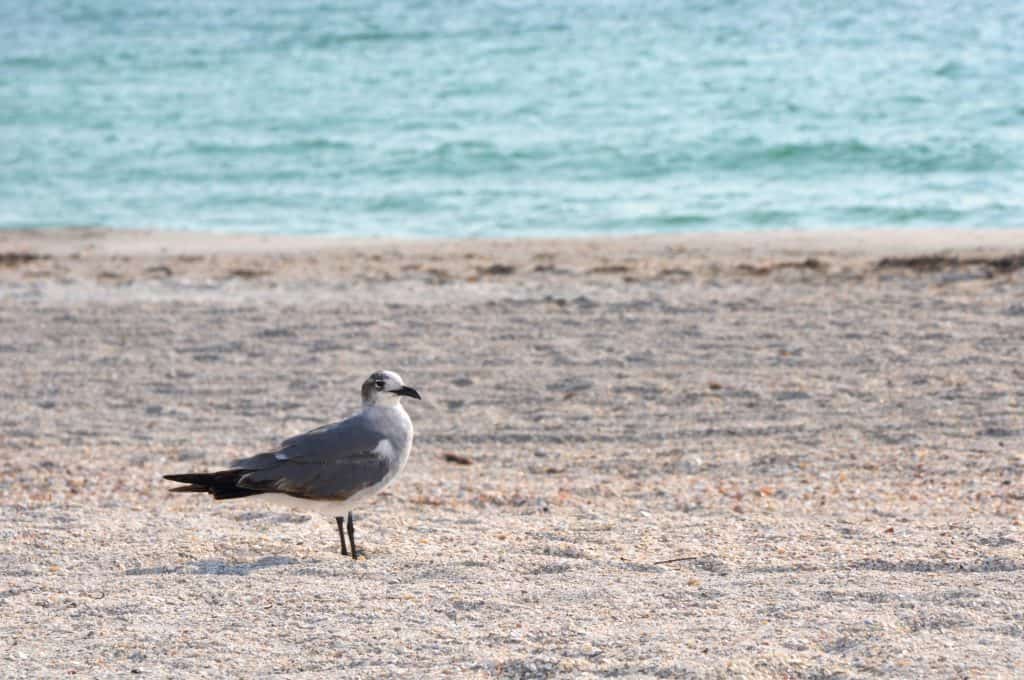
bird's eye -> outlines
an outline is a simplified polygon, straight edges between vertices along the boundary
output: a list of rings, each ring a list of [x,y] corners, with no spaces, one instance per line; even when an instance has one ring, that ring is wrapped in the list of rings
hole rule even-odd
[[[375,385],[376,389],[380,390],[384,390],[385,385],[384,381],[375,381]]]

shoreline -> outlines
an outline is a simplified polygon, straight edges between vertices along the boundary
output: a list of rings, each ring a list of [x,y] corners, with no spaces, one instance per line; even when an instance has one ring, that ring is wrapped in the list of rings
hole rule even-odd
[[[190,254],[209,251],[212,245],[217,253],[305,252],[310,250],[391,247],[399,246],[417,250],[439,249],[475,245],[486,247],[521,244],[531,248],[564,244],[610,244],[685,245],[712,250],[754,249],[768,251],[796,250],[874,253],[885,251],[900,253],[953,249],[989,249],[1024,248],[1024,228],[949,229],[943,228],[889,228],[796,230],[792,229],[709,232],[705,231],[662,233],[561,235],[550,237],[389,237],[355,237],[321,234],[272,234],[252,232],[225,232],[148,229],[121,229],[101,227],[0,228],[0,247],[9,250],[20,246],[41,248],[46,254],[71,255],[77,247],[118,255]]]
[[[21,280],[94,281],[103,284],[121,284],[150,279],[226,280],[238,278],[258,282],[392,281],[413,280],[436,283],[557,279],[566,276],[633,282],[686,278],[711,279],[736,276],[864,277],[905,264],[907,269],[929,272],[972,268],[980,275],[987,271],[1002,272],[1024,265],[1024,261],[999,265],[998,260],[1024,257],[1024,230],[915,230],[730,232],[536,239],[348,239],[336,236],[227,234],[70,228],[66,229],[0,231],[0,282]]]

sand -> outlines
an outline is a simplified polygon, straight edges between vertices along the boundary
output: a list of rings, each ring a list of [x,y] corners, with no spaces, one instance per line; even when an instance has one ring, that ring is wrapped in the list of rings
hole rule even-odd
[[[77,229],[40,233],[0,232],[0,499],[0,676],[311,677],[1020,677],[1024,670],[1024,231],[929,231],[662,236],[544,241],[352,241],[324,238],[241,237]],[[326,519],[169,493],[163,473],[212,469],[355,409],[360,382],[375,368],[397,369],[426,399],[407,406],[418,430],[412,460],[398,483],[357,513],[358,562],[341,557],[336,530]]]

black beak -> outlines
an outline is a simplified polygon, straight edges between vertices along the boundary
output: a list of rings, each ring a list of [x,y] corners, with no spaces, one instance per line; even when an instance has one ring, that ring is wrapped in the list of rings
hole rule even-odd
[[[421,400],[421,396],[416,390],[408,386],[404,386],[397,390],[393,390],[392,392],[400,396],[406,396]]]

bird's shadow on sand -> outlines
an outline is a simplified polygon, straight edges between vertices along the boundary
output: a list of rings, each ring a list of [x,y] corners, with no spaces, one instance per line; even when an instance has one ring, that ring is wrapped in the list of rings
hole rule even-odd
[[[125,570],[126,575],[135,576],[174,574],[217,575],[245,576],[262,569],[299,564],[299,560],[291,557],[264,557],[253,562],[247,563],[234,563],[218,559],[199,560],[185,565],[148,567]]]
[[[243,522],[264,521],[275,523],[298,524],[309,522],[311,519],[310,515],[290,513],[248,511],[237,514],[236,519]]]

